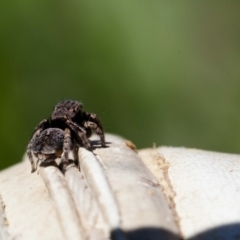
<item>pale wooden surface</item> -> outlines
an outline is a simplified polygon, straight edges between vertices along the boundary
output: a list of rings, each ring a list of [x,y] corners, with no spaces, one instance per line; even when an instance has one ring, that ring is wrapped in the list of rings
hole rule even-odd
[[[44,240],[81,239],[99,240],[110,239],[177,239],[181,236],[185,239],[240,239],[240,155],[226,154],[183,148],[172,148],[162,147],[154,149],[145,149],[136,153],[128,142],[117,136],[107,135],[108,149],[97,148],[93,154],[85,149],[79,151],[80,171],[75,167],[69,168],[65,176],[55,167],[40,168],[39,173],[30,174],[30,165],[27,159],[7,169],[0,172],[0,239]]]
[[[168,199],[176,214],[181,232],[185,239],[240,239],[240,155],[219,153],[194,149],[164,147],[160,147],[156,149],[149,149],[141,150],[139,154],[152,173],[157,177]]]

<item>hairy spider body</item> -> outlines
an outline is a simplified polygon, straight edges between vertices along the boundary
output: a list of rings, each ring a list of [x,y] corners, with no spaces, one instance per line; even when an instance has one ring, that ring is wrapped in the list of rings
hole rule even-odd
[[[36,169],[38,161],[42,162],[41,163],[54,161],[56,158],[61,157],[61,155],[63,151],[64,131],[60,129],[56,128],[50,128],[43,130],[39,135],[35,137],[32,143],[31,149],[32,153],[36,156],[38,160],[36,163],[32,162],[32,169]]]
[[[32,146],[32,152],[36,155],[41,154],[48,155],[53,154],[59,157],[61,154],[63,150],[64,132],[64,131],[58,128],[48,128],[41,132],[39,136],[35,138],[33,143]]]
[[[27,154],[31,163],[33,173],[36,169],[33,161],[32,154],[37,148],[36,142],[40,142],[41,147],[46,146],[39,152],[44,153],[47,145],[50,150],[53,143],[52,149],[56,150],[55,147],[60,145],[61,140],[64,135],[64,139],[62,145],[63,150],[62,159],[63,164],[66,165],[68,161],[68,154],[72,147],[72,142],[79,147],[82,146],[90,150],[92,149],[90,143],[88,139],[91,135],[93,130],[100,138],[102,147],[105,147],[105,140],[103,128],[96,114],[82,111],[83,105],[79,102],[70,100],[66,100],[57,104],[54,109],[49,120],[45,119],[40,122],[35,129],[32,137],[27,147]],[[49,136],[45,130],[48,129],[60,129],[56,131],[51,130]],[[48,139],[48,144],[42,144],[42,140],[46,141],[44,140]],[[61,137],[56,141],[57,136]],[[60,132],[64,130],[64,133]]]
[[[44,130],[43,130],[38,136],[34,138],[33,143],[32,141],[31,151],[37,158],[38,159],[36,163],[32,162],[32,168],[36,169],[39,160],[42,164],[46,164],[55,161],[56,157],[61,159],[60,165],[63,165],[68,163],[68,154],[70,150],[76,150],[79,148],[74,146],[73,147],[73,142],[71,138],[70,132],[67,128],[64,133],[64,131],[58,128],[48,128]]]

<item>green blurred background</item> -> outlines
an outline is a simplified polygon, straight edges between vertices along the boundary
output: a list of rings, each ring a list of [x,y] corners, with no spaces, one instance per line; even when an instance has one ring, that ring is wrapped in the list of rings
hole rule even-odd
[[[240,0],[224,1],[163,1],[157,0],[143,1],[139,0],[129,1],[89,1],[13,0],[0,2],[0,89],[1,119],[0,129],[1,137],[1,156],[0,165],[1,169],[20,161],[34,127],[44,118],[48,117],[56,103],[65,99],[75,99],[83,102],[85,111],[95,112],[100,116],[106,132],[118,134],[133,141],[138,148],[151,147],[154,143],[161,145],[182,146],[227,152],[240,153],[240,8]]]

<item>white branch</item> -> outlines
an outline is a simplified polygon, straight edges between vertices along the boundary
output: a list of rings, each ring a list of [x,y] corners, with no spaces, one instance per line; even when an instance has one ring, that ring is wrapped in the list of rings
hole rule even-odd
[[[240,156],[181,148],[161,148],[141,150],[138,154],[131,148],[131,144],[118,137],[111,135],[107,135],[108,148],[98,148],[92,153],[84,149],[80,149],[79,154],[80,170],[76,167],[70,167],[64,175],[56,168],[52,166],[39,169],[40,174],[36,173],[30,174],[31,168],[28,159],[24,156],[24,161],[0,172],[0,194],[2,201],[0,201],[0,239],[44,240],[83,239],[97,240],[118,239],[147,239],[152,240],[163,239],[192,238],[199,236],[208,236],[204,239],[213,239],[221,236],[225,239],[234,239],[234,236],[240,236],[240,227],[233,227],[240,225]],[[223,226],[232,225],[231,231]]]

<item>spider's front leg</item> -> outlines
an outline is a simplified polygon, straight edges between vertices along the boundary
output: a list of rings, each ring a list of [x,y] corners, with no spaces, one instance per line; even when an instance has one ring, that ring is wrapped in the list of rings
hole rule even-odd
[[[73,146],[71,138],[71,133],[69,128],[66,128],[64,132],[64,137],[63,148],[63,152],[61,156],[61,163],[63,167],[63,169],[64,173],[67,169],[67,168],[69,161],[69,154],[70,150],[74,147]]]
[[[40,134],[41,132],[49,126],[49,123],[47,119],[45,119],[41,121],[36,127],[34,131],[30,141],[27,147],[27,155],[31,164],[31,170],[32,168],[31,173],[32,173],[36,171],[36,166],[37,162],[35,165],[32,154],[32,147],[35,140]]]
[[[79,142],[87,149],[91,151],[92,149],[92,148],[87,137],[86,132],[84,129],[77,124],[71,121],[72,120],[67,120],[66,122],[69,127],[70,127],[72,131],[76,133],[75,135],[76,135],[78,141],[77,141],[79,145]]]
[[[87,128],[91,129],[92,130],[99,136],[100,136],[101,143],[102,147],[106,147],[104,131],[103,132],[103,128],[99,119],[97,115],[93,113],[88,113],[89,117],[89,121],[87,121],[84,123],[84,127]]]

